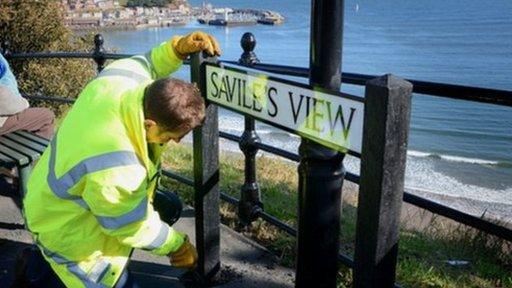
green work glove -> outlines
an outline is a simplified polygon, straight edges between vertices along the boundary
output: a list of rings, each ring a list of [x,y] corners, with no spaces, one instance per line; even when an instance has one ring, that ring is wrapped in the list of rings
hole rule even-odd
[[[219,45],[216,39],[212,36],[206,33],[200,31],[196,31],[184,36],[176,36],[171,39],[171,44],[177,56],[183,60],[187,58],[189,54],[201,51],[205,51],[211,56],[221,56],[221,51]]]
[[[189,241],[188,237],[186,235],[183,243],[178,250],[169,254],[170,261],[171,265],[178,268],[192,269],[196,268],[198,257],[196,249]]]

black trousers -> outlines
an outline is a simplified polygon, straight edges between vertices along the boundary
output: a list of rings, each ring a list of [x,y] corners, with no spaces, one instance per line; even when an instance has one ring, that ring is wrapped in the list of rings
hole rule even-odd
[[[43,288],[65,288],[65,286],[42,255],[39,249],[35,246],[31,246],[23,251],[21,256],[17,264],[24,262],[26,267],[17,278],[12,287]],[[179,218],[183,207],[180,198],[176,193],[159,190],[157,189],[153,203],[154,209],[159,213],[161,220],[172,226]],[[114,287],[117,288],[136,288],[140,287],[128,269],[125,269]]]

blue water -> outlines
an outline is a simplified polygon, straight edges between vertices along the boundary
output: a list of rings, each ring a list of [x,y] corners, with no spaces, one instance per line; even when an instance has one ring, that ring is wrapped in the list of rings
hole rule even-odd
[[[429,1],[403,0],[373,1],[365,0],[346,0],[342,71],[377,75],[392,73],[404,78],[512,90],[512,0],[476,1],[433,0]],[[449,195],[467,197],[486,201],[512,204],[512,108],[439,98],[414,94],[406,186]],[[250,31],[256,36],[257,44],[255,52],[262,62],[305,67],[309,66],[310,1],[279,0],[275,1],[214,0],[209,2],[216,7],[252,8],[276,10],[286,17],[285,24],[278,26],[214,27],[191,23],[184,27],[104,32],[107,44],[127,53],[141,53],[176,34],[182,34],[201,29],[213,34],[221,44],[223,52],[222,59],[237,60],[242,52],[239,42],[243,33]],[[257,127],[265,142],[295,151],[300,140],[292,135],[262,124]],[[239,115],[221,110],[221,130],[240,134],[243,129]],[[362,96],[365,92],[360,88],[344,84],[342,90]],[[358,173],[359,165],[357,159],[348,158],[346,162],[348,169]],[[188,71],[185,67],[176,76],[188,79]],[[223,144],[225,149],[236,149],[236,145]],[[203,1],[191,0],[191,4],[200,5]]]

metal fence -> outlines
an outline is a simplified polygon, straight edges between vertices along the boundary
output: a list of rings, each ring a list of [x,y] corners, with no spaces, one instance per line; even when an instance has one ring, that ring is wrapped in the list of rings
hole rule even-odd
[[[451,99],[456,99],[512,107],[512,91],[430,82],[407,79],[413,86],[413,92],[418,93],[417,97],[426,96],[433,96]],[[298,154],[265,144],[260,141],[255,129],[254,118],[245,118],[245,131],[241,137],[222,131],[218,131],[221,138],[240,143],[240,147],[246,157],[246,185],[251,186],[254,182],[255,164],[254,159],[256,152],[260,150],[277,155],[295,162],[299,162],[301,158]],[[405,191],[403,200],[411,204],[507,240],[512,242],[512,230],[508,229],[490,221],[462,212]],[[98,71],[102,70],[106,60],[114,60],[134,56],[130,54],[106,53],[103,44],[103,37],[99,34],[94,37],[95,49],[91,52],[52,52],[14,53],[10,52],[9,42],[4,41],[1,46],[3,55],[8,59],[80,58],[85,59],[93,59],[97,64]],[[221,61],[226,63],[245,66],[263,71],[289,76],[309,77],[309,69],[301,67],[288,66],[260,63],[254,52],[256,40],[252,34],[246,34],[241,40],[241,44],[244,51],[239,61]],[[248,222],[252,219],[260,217],[295,237],[296,230],[275,218],[254,205],[250,205],[252,212],[246,211],[242,212],[241,220]],[[373,75],[346,73],[342,73],[341,78],[342,83],[364,86],[369,79],[377,78]],[[27,99],[52,101],[73,104],[73,99],[51,96],[24,95]],[[165,175],[190,186],[194,181],[170,171],[165,171]],[[226,194],[221,194],[221,199],[238,206],[238,200]],[[345,179],[359,185],[359,176],[348,172]],[[184,65],[189,65],[190,61],[185,61]],[[246,194],[240,198],[248,199]],[[259,199],[251,202],[259,203]]]

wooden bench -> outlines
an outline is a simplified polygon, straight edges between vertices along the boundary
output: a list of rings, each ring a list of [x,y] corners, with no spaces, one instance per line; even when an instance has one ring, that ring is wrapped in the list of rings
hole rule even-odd
[[[0,136],[0,167],[8,168],[9,169],[15,167],[18,169],[19,181],[19,187],[20,195],[25,195],[29,175],[34,161],[38,160],[43,152],[49,144],[49,140],[25,131],[18,131]]]

